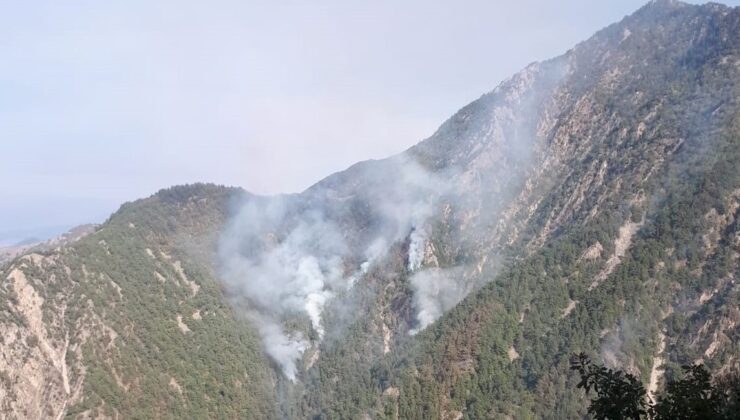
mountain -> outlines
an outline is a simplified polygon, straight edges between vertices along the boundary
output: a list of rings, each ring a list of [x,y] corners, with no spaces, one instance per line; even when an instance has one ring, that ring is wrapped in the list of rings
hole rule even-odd
[[[100,417],[115,416],[128,418],[155,417],[265,417],[273,412],[267,367],[251,328],[239,322],[223,296],[209,264],[208,253],[226,214],[229,199],[236,190],[200,185],[167,189],[150,198],[127,204],[93,232],[70,244],[49,250],[34,252],[15,259],[4,267],[0,322],[3,326],[2,357],[2,412],[22,418]]]
[[[238,189],[201,184],[171,188],[123,207],[93,232],[67,244],[19,256],[2,266],[0,322],[4,331],[0,348],[0,411],[16,417],[233,418],[577,418],[585,416],[587,402],[567,364],[571,353],[582,352],[638,375],[652,392],[680,371],[680,365],[700,361],[719,374],[740,370],[738,273],[740,186],[740,9],[714,4],[695,6],[673,1],[654,1],[556,58],[532,64],[455,114],[430,138],[389,159],[363,162],[330,176],[300,194],[261,198]]]
[[[94,231],[97,225],[93,224],[86,224],[84,225],[76,226],[62,234],[44,241],[37,238],[28,238],[9,246],[0,246],[0,264],[1,264],[21,254],[36,251],[47,251],[76,241]]]

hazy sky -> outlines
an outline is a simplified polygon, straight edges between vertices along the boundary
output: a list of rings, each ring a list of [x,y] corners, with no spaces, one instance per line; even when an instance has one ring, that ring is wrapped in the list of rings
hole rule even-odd
[[[562,53],[597,30],[636,10],[644,1],[623,0],[615,1],[337,1],[32,1],[0,0],[0,198],[0,232],[99,221],[125,201],[143,197],[169,185],[200,181],[237,185],[258,193],[294,192],[359,160],[394,154],[428,136],[451,114],[527,64]]]

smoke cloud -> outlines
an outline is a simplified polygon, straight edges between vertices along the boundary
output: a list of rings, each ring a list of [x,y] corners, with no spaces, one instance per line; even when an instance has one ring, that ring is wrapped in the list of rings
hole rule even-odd
[[[449,191],[449,179],[433,174],[408,157],[399,156],[382,161],[369,162],[358,168],[350,168],[345,178],[335,179],[331,177],[301,194],[273,197],[248,196],[241,204],[220,240],[221,276],[233,299],[260,333],[265,352],[280,368],[288,379],[295,381],[298,373],[298,364],[306,350],[317,346],[327,332],[322,314],[326,305],[361,281],[372,265],[382,262],[393,243],[409,240],[408,268],[412,271],[419,270],[423,263],[428,221],[438,210],[441,197]],[[460,299],[451,293],[454,281],[438,273],[421,271],[412,278],[415,304],[419,311],[419,330],[425,327]],[[301,327],[300,319],[307,320],[308,329]]]

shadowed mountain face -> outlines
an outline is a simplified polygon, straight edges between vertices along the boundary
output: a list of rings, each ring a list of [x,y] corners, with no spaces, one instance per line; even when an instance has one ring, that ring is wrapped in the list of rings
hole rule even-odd
[[[738,246],[740,99],[740,10],[717,5],[694,6],[659,0],[600,32],[560,57],[530,65],[454,115],[431,137],[399,155],[383,160],[362,162],[293,196],[261,197],[215,186],[176,187],[123,207],[94,232],[73,243],[17,258],[5,264],[1,285],[3,338],[0,374],[3,412],[20,413],[20,417],[67,416],[313,418],[573,418],[585,415],[585,403],[567,366],[570,353],[583,351],[637,374],[654,390],[681,365],[701,360],[719,373],[738,369]]]

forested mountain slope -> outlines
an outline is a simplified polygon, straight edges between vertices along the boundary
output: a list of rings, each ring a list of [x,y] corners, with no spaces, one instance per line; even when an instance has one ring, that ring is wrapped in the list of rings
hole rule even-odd
[[[261,354],[258,339],[247,324],[238,321],[222,294],[210,263],[217,233],[225,218],[229,200],[236,190],[213,186],[197,185],[163,190],[153,197],[125,205],[97,230],[72,244],[19,257],[2,268],[0,325],[2,329],[0,407],[1,417],[16,418],[206,418],[270,417],[275,412],[270,372]]]
[[[58,249],[20,257],[6,264],[2,273],[2,410],[26,418],[40,414],[73,416],[279,418],[580,418],[587,404],[567,366],[570,354],[581,351],[638,375],[654,391],[683,364],[701,361],[718,374],[739,369],[738,212],[740,205],[740,9],[714,4],[695,6],[672,1],[654,1],[555,59],[532,64],[448,119],[433,136],[396,157],[359,163],[297,194],[265,198],[215,186],[176,187],[124,206],[93,234]]]

